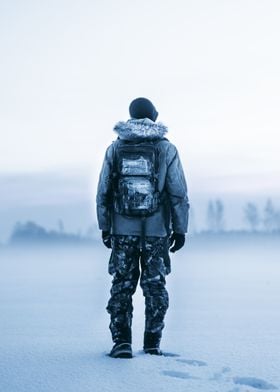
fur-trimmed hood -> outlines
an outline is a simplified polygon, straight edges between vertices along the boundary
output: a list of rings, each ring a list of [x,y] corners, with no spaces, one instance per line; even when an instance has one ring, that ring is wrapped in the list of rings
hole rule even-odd
[[[129,140],[144,139],[149,140],[158,139],[162,139],[168,131],[168,129],[165,125],[160,122],[154,122],[147,118],[143,119],[130,119],[126,122],[122,121],[119,122],[115,125],[114,130],[118,135],[120,139]]]

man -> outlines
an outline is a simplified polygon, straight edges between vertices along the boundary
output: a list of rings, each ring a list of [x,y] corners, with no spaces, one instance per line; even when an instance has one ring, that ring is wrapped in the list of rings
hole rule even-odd
[[[132,358],[131,337],[132,314],[133,310],[132,300],[139,278],[145,301],[144,353],[161,355],[160,342],[164,325],[164,317],[169,304],[165,278],[170,271],[169,246],[172,253],[183,247],[187,230],[189,205],[185,178],[176,147],[165,138],[167,127],[161,123],[156,121],[158,114],[152,102],[145,98],[137,98],[130,103],[129,112],[131,117],[128,121],[116,123],[114,130],[119,136],[107,150],[100,175],[97,194],[97,212],[99,227],[102,231],[102,238],[105,246],[112,249],[109,265],[109,272],[113,277],[110,299],[106,308],[111,317],[110,328],[114,345],[109,356],[116,358]]]

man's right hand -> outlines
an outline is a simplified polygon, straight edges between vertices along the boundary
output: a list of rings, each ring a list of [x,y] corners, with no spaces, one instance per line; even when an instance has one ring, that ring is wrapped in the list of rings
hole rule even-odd
[[[109,231],[102,231],[102,239],[105,246],[110,249],[112,248],[111,241],[111,236]]]
[[[185,234],[181,234],[173,232],[170,238],[170,242],[169,247],[171,247],[170,250],[170,252],[174,253],[183,247],[185,243]]]

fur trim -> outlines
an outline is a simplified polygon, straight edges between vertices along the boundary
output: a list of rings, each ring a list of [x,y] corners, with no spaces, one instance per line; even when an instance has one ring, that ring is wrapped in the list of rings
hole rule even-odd
[[[131,119],[125,122],[122,121],[117,123],[114,128],[114,131],[119,135],[120,139],[129,140],[144,139],[148,140],[159,139],[163,138],[168,131],[168,129],[165,125],[160,122],[156,123],[146,117],[145,119]]]

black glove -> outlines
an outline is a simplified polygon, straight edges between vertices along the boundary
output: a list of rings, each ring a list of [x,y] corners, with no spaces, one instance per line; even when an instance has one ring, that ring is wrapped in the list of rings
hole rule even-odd
[[[173,232],[170,238],[170,242],[169,247],[173,246],[170,250],[170,252],[174,253],[183,247],[185,243],[185,234],[181,234],[174,232]]]
[[[111,241],[111,236],[109,231],[102,231],[102,239],[105,246],[110,249],[112,248]]]

